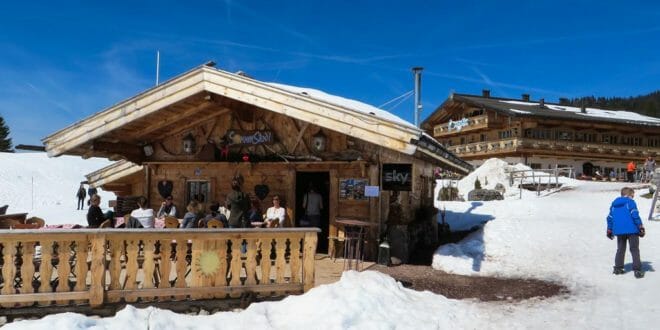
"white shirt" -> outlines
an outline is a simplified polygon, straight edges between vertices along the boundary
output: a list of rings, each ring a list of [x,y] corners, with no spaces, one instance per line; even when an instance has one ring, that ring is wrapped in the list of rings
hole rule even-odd
[[[271,207],[267,209],[266,214],[266,219],[268,220],[279,219],[280,224],[283,224],[284,220],[285,220],[286,212],[285,208],[281,207],[277,208],[273,207]]]
[[[225,219],[229,219],[230,215],[230,210],[227,208],[223,206],[220,206],[218,209],[218,213],[221,214],[222,214],[227,218]]]
[[[173,205],[172,205],[169,213],[165,213],[164,209],[165,207],[166,206],[162,205],[159,210],[158,213],[158,217],[171,216],[176,217],[176,207]]]
[[[143,209],[139,208],[134,210],[131,213],[131,217],[135,218],[141,223],[144,228],[154,228],[154,213],[153,209]]]

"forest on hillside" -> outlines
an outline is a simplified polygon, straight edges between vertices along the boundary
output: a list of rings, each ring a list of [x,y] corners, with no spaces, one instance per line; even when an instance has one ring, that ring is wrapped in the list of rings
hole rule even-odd
[[[636,112],[645,115],[660,118],[660,90],[648,94],[632,97],[601,97],[589,96],[570,99],[566,98],[560,98],[558,102],[562,105],[574,106],[579,107],[584,104],[587,107],[592,107],[604,109],[621,110],[626,110]]]

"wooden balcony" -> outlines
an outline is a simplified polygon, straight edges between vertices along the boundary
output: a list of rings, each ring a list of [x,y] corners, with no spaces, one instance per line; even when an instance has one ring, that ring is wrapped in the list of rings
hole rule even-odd
[[[447,149],[460,157],[479,157],[492,156],[496,157],[499,155],[515,153],[541,153],[548,154],[581,156],[599,158],[618,158],[622,159],[633,158],[641,158],[647,156],[655,156],[660,154],[660,148],[652,148],[637,146],[631,146],[565,141],[549,140],[522,138],[516,138],[503,140],[481,142],[451,146]]]
[[[452,123],[451,128],[449,123],[440,124],[435,126],[433,129],[433,136],[436,138],[440,138],[460,133],[490,128],[494,128],[495,123],[489,120],[488,115],[480,115],[482,116],[469,117]]]

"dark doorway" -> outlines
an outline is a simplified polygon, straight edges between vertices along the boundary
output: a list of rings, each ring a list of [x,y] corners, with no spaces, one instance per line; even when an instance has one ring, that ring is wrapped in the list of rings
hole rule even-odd
[[[587,176],[592,176],[594,173],[594,167],[592,163],[588,162],[587,162],[582,165],[583,170],[583,174]]]
[[[300,226],[299,220],[304,213],[304,210],[302,204],[304,196],[307,192],[310,184],[314,186],[316,190],[322,197],[323,208],[321,211],[321,232],[318,237],[317,253],[328,253],[329,221],[329,195],[330,187],[329,172],[296,172],[296,204],[295,208],[296,220],[296,226]]]

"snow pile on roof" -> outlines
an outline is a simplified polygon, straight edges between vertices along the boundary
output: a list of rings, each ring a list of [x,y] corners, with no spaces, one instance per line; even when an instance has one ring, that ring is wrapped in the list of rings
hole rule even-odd
[[[329,94],[319,90],[282,84],[276,83],[265,83],[271,86],[292,92],[297,94],[304,95],[325,102],[329,103],[365,114],[372,115],[397,124],[407,126],[412,129],[419,130],[413,124],[387,111],[380,109],[368,104],[334,95]]]
[[[104,159],[92,158],[86,160],[76,156],[62,156],[54,158],[49,158],[46,153],[29,153],[0,153],[0,202],[0,206],[9,204],[8,213],[28,213],[28,217],[35,216],[42,218],[49,224],[74,224],[87,225],[86,216],[88,195],[85,201],[84,210],[77,210],[77,199],[76,194],[81,181],[87,180],[84,175],[109,165],[110,161]],[[115,198],[114,193],[98,190],[102,200],[101,207],[107,206],[107,201]]]
[[[545,107],[550,110],[570,112],[580,115],[587,116],[605,118],[633,121],[645,122],[657,124],[660,123],[660,118],[656,118],[642,115],[634,112],[622,110],[609,110],[594,108],[586,108],[585,113],[582,113],[581,108],[576,107],[552,104],[544,103]],[[514,104],[529,106],[539,106],[540,104],[536,102],[529,102],[509,100],[499,100],[503,103]],[[525,113],[526,111],[515,109],[510,110]]]

